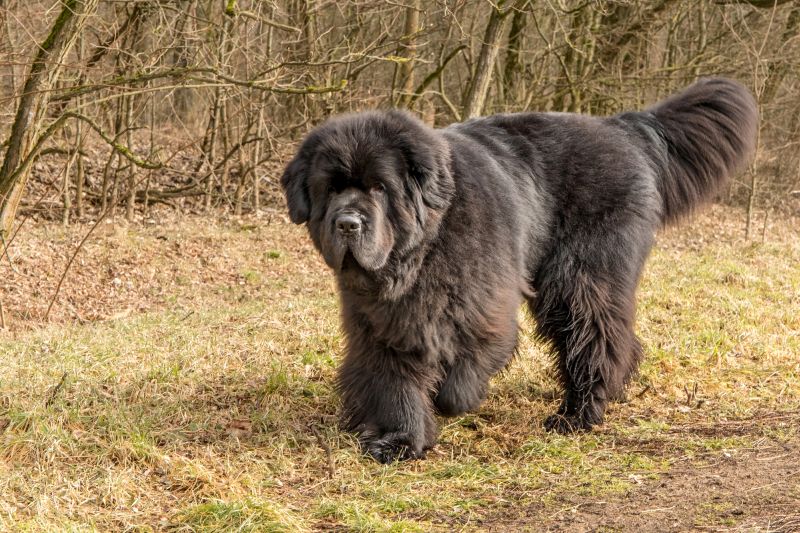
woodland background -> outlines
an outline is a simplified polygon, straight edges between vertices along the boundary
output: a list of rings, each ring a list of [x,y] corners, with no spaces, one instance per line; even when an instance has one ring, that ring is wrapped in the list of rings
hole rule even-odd
[[[746,83],[758,97],[762,115],[758,156],[752,167],[733,184],[724,201],[748,207],[747,228],[754,212],[796,211],[800,202],[800,3],[786,0],[651,1],[517,0],[378,1],[280,0],[1,0],[0,5],[0,136],[3,140],[0,174],[0,231],[7,242],[20,215],[72,221],[122,215],[131,220],[159,204],[187,211],[228,210],[236,215],[279,206],[278,179],[282,165],[302,133],[332,114],[377,107],[406,106],[438,126],[481,114],[527,110],[546,110],[606,114],[643,107],[705,75],[725,75]]]

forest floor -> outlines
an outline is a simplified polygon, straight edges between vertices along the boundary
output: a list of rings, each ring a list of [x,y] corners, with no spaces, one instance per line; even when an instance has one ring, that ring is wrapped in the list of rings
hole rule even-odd
[[[0,530],[47,531],[320,531],[800,531],[800,221],[773,217],[761,243],[743,241],[743,212],[717,207],[659,238],[640,287],[637,329],[647,352],[640,376],[628,387],[628,401],[611,405],[605,424],[588,434],[567,437],[545,433],[540,424],[558,405],[558,392],[547,353],[533,340],[531,319],[524,317],[518,358],[494,381],[487,400],[476,414],[441,421],[441,440],[426,460],[382,466],[360,455],[353,437],[336,429],[338,401],[332,385],[342,346],[334,282],[301,228],[289,225],[280,211],[244,218],[177,217],[165,211],[139,223],[102,222],[76,257],[48,317],[47,310],[67,261],[90,226],[29,223],[21,232],[0,264],[0,296],[6,326],[0,330]]]

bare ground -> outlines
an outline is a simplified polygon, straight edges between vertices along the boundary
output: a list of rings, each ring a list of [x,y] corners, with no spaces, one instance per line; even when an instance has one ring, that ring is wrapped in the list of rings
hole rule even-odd
[[[557,503],[563,506],[541,523],[543,529],[558,531],[580,532],[604,530],[621,531],[683,531],[700,530],[723,531],[799,531],[800,525],[800,440],[778,441],[763,436],[767,428],[781,428],[798,423],[800,413],[786,413],[778,415],[770,415],[704,429],[692,425],[679,430],[688,436],[703,431],[715,436],[747,436],[753,445],[698,457],[678,457],[670,460],[670,468],[656,480],[637,481],[624,495],[592,499],[568,496]],[[509,530],[528,528],[535,515],[503,525]],[[654,443],[639,443],[646,446]]]

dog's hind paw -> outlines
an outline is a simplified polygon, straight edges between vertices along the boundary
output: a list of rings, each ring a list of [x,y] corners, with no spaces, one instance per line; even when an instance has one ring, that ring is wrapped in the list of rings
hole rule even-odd
[[[553,431],[562,434],[569,434],[590,431],[594,424],[579,416],[558,414],[554,414],[546,418],[543,425],[546,431]]]

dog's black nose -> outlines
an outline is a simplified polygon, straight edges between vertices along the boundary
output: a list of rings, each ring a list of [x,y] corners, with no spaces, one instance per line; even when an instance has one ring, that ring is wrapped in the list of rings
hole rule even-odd
[[[351,213],[345,213],[338,216],[335,221],[337,230],[343,235],[350,235],[359,233],[362,228],[362,223],[360,218],[358,215]]]

